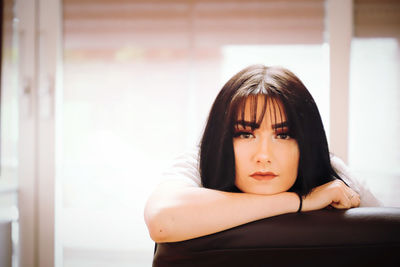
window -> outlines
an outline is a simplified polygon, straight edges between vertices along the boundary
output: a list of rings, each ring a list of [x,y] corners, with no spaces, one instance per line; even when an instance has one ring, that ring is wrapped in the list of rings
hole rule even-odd
[[[400,68],[400,3],[396,1],[371,1],[355,1],[354,10],[354,37],[352,43],[351,57],[350,90],[349,164],[355,170],[359,177],[365,178],[374,193],[383,200],[385,205],[392,206],[399,206],[396,189],[400,187],[400,140],[398,134],[400,130],[400,82],[399,78]]]
[[[63,207],[61,212],[62,238],[65,266],[74,266],[78,262],[102,262],[104,266],[115,266],[117,260],[120,265],[143,261],[145,266],[151,261],[153,244],[149,238],[143,220],[144,202],[161,173],[174,156],[197,144],[212,102],[226,79],[248,64],[261,63],[269,65],[284,64],[298,74],[310,88],[320,106],[325,121],[328,117],[328,85],[326,81],[327,65],[323,40],[324,24],[324,1],[304,0],[286,2],[273,0],[263,1],[121,1],[90,1],[64,0],[63,4],[64,38],[63,169],[61,180],[63,185]]]

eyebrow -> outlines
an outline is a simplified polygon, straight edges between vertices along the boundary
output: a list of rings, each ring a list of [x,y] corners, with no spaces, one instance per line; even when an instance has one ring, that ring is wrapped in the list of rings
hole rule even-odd
[[[272,129],[282,128],[286,128],[284,127],[288,128],[288,124],[287,121],[282,121],[284,122],[277,123],[272,125]]]
[[[243,128],[250,127],[253,129],[256,129],[260,127],[260,124],[259,124],[255,122],[252,122],[240,120],[235,123],[235,126],[242,126]]]

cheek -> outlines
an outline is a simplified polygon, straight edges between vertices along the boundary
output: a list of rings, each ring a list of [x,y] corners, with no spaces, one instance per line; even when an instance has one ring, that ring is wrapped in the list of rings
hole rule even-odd
[[[241,170],[241,166],[243,163],[243,155],[245,151],[243,148],[244,147],[240,145],[240,142],[233,142],[234,153],[235,161],[235,168],[237,172],[240,168]]]
[[[299,157],[300,155],[299,150],[297,144],[296,145],[293,149],[292,147],[292,149],[288,156],[288,159],[291,159],[287,161],[288,164],[287,169],[290,170],[290,176],[292,180],[293,178],[293,184],[295,180],[296,180],[298,172]]]
[[[290,157],[291,159],[290,164],[296,167],[296,170],[298,165],[299,159],[299,154],[300,156],[299,150],[297,145],[295,145],[291,150]]]
[[[238,142],[233,142],[234,153],[235,161],[235,166],[236,178],[240,178],[242,175],[242,173],[245,173],[248,167],[249,157],[249,147],[245,144],[243,142],[237,141]]]
[[[281,170],[283,170],[285,173],[288,180],[295,180],[297,177],[299,158],[299,150],[297,144],[298,143],[293,143],[279,150],[279,158]]]

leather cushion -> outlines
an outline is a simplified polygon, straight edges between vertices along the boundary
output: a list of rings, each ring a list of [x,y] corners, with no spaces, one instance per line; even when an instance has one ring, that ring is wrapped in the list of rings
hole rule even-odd
[[[287,214],[256,221],[214,234],[198,238],[180,242],[158,244],[154,257],[153,266],[292,266],[302,264],[310,266],[332,266],[336,265],[345,266],[381,266],[384,262],[386,266],[397,266],[395,262],[400,262],[400,208],[379,208],[357,208],[346,210],[321,210],[312,212]]]

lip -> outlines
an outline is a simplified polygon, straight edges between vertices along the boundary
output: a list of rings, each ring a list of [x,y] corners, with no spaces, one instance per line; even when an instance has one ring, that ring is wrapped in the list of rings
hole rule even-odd
[[[271,172],[265,172],[261,171],[259,172],[255,172],[249,176],[259,181],[266,181],[271,180],[277,177],[277,175],[275,173]]]

